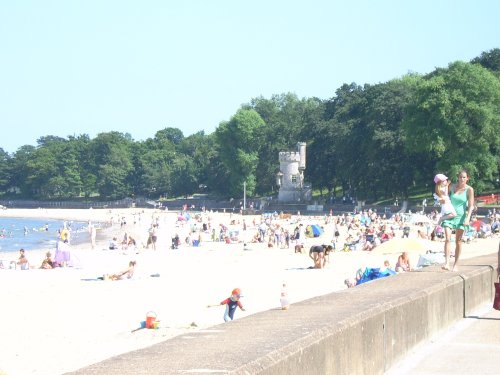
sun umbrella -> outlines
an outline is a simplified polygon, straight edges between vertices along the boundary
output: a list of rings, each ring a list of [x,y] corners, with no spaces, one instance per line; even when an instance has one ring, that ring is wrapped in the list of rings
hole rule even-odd
[[[424,240],[413,238],[393,238],[375,247],[372,251],[373,253],[386,254],[390,254],[406,252],[421,253],[426,253],[428,249],[428,244]]]

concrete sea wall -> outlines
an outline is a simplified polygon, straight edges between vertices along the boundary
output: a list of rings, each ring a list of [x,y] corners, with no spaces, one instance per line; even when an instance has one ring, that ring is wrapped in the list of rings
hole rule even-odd
[[[151,347],[117,356],[75,372],[74,374],[258,374],[266,375],[317,374],[382,374],[402,359],[415,347],[425,343],[456,322],[468,316],[477,308],[494,300],[493,282],[496,268],[497,255],[494,254],[463,260],[458,273],[440,271],[439,267],[428,267],[420,271],[402,274],[378,280],[349,289],[293,304],[289,310],[274,309],[207,329],[179,336]]]

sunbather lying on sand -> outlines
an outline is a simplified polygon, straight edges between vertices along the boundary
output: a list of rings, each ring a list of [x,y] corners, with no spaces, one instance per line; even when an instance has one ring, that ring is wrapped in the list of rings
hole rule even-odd
[[[129,279],[133,276],[136,263],[136,261],[130,261],[129,263],[129,267],[126,269],[122,271],[115,274],[107,275],[107,279],[112,280],[121,280],[126,278]]]

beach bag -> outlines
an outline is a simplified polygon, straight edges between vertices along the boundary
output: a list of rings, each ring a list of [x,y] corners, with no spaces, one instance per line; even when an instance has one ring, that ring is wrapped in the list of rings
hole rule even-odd
[[[493,308],[497,310],[500,310],[500,277],[496,280],[498,281],[494,283],[495,289],[495,296],[493,304]]]

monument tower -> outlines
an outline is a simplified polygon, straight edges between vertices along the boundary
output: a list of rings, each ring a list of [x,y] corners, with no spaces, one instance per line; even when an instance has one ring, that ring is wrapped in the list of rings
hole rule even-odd
[[[279,190],[278,201],[283,202],[303,202],[310,199],[310,187],[304,185],[304,171],[306,167],[306,142],[299,142],[297,145],[297,151],[289,151],[279,152],[280,170],[277,175],[277,183]]]

